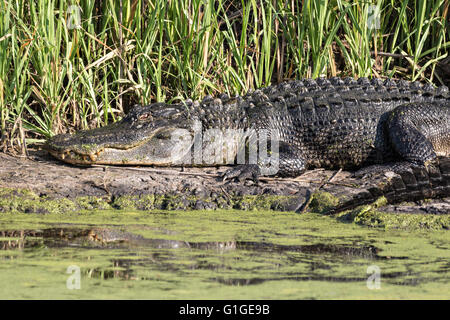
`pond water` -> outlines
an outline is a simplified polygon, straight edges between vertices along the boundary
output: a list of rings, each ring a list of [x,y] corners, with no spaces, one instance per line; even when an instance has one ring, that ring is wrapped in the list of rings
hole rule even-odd
[[[448,231],[387,231],[340,222],[333,218],[313,213],[301,214],[280,212],[206,211],[178,212],[109,211],[103,210],[60,215],[15,214],[1,213],[0,221],[0,299],[106,299],[317,299],[449,299],[450,235]]]

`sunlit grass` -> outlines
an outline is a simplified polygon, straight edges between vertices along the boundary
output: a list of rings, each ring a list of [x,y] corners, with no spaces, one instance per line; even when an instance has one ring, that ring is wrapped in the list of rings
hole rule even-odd
[[[0,0],[0,145],[3,150],[26,152],[26,143],[38,141],[59,133],[101,126],[118,119],[135,103],[146,104],[157,101],[174,102],[189,98],[198,99],[205,95],[218,93],[241,94],[250,89],[296,78],[327,76],[345,76],[394,77],[438,83],[442,80],[434,73],[436,63],[446,57],[450,45],[448,23],[445,19],[449,5],[446,0],[418,1],[403,1],[279,0],[177,0],[100,0],[54,0],[14,1]],[[81,23],[77,28],[70,28],[77,10],[69,9],[70,4],[79,6]]]

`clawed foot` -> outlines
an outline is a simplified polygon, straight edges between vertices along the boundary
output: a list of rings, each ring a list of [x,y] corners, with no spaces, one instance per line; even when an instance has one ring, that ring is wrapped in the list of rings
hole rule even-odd
[[[260,174],[260,169],[258,165],[256,164],[247,164],[245,165],[240,165],[232,168],[224,172],[222,176],[224,182],[227,180],[237,179],[240,182],[244,182],[247,180],[252,180],[256,183],[258,183],[258,179]]]

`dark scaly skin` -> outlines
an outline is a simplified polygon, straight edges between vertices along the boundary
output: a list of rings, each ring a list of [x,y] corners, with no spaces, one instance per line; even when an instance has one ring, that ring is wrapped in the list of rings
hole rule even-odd
[[[415,82],[373,79],[332,78],[327,79],[292,81],[254,91],[242,97],[231,98],[223,95],[218,98],[207,97],[201,102],[188,101],[173,105],[160,103],[135,108],[121,121],[106,127],[80,132],[74,135],[58,135],[49,140],[46,147],[52,155],[67,162],[78,164],[103,164],[160,165],[167,166],[176,165],[175,161],[168,160],[167,155],[175,146],[169,142],[171,133],[178,128],[192,131],[195,121],[201,122],[202,130],[213,128],[241,130],[243,135],[245,129],[267,130],[278,139],[280,148],[278,176],[298,176],[308,168],[317,167],[354,169],[368,165],[396,161],[402,161],[421,166],[428,170],[428,165],[437,161],[437,156],[449,157],[450,151],[450,95],[446,87],[437,88]],[[225,173],[225,178],[258,178],[259,166],[250,164],[236,167]],[[224,162],[214,162],[203,165],[220,165]]]
[[[405,201],[415,201],[430,198],[441,198],[450,196],[450,157],[440,157],[427,166],[410,166],[405,163],[390,165],[382,165],[361,185],[361,189],[369,191],[340,202],[336,207],[327,213],[333,213],[354,208],[360,205],[371,203],[383,195],[389,203],[395,203]]]
[[[415,83],[386,81],[384,85],[377,85],[378,80],[369,81],[365,79],[343,81],[339,79],[285,83],[286,89],[281,84],[277,89],[285,92],[284,97],[278,96],[281,101],[277,105],[265,97],[276,91],[274,87],[263,89],[260,95],[264,98],[255,112],[255,126],[275,128],[281,138],[280,147],[282,151],[279,175],[294,176],[300,174],[307,166],[326,167],[357,168],[367,164],[382,163],[397,158],[422,163],[435,159],[436,155],[433,146],[425,141],[433,142],[439,149],[440,154],[450,154],[450,101],[448,90],[444,87],[437,89],[423,87]],[[304,92],[295,97],[291,92]],[[420,130],[411,128],[419,126]]]

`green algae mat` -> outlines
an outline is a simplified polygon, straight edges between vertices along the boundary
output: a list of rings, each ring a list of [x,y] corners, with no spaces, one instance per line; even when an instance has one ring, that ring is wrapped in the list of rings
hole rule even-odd
[[[449,299],[450,235],[447,230],[387,230],[358,225],[353,222],[345,223],[334,218],[314,213],[301,214],[269,211],[200,211],[182,212],[166,211],[88,210],[64,214],[51,214],[0,213],[0,299],[257,299]],[[109,241],[105,241],[102,234],[112,235]]]

